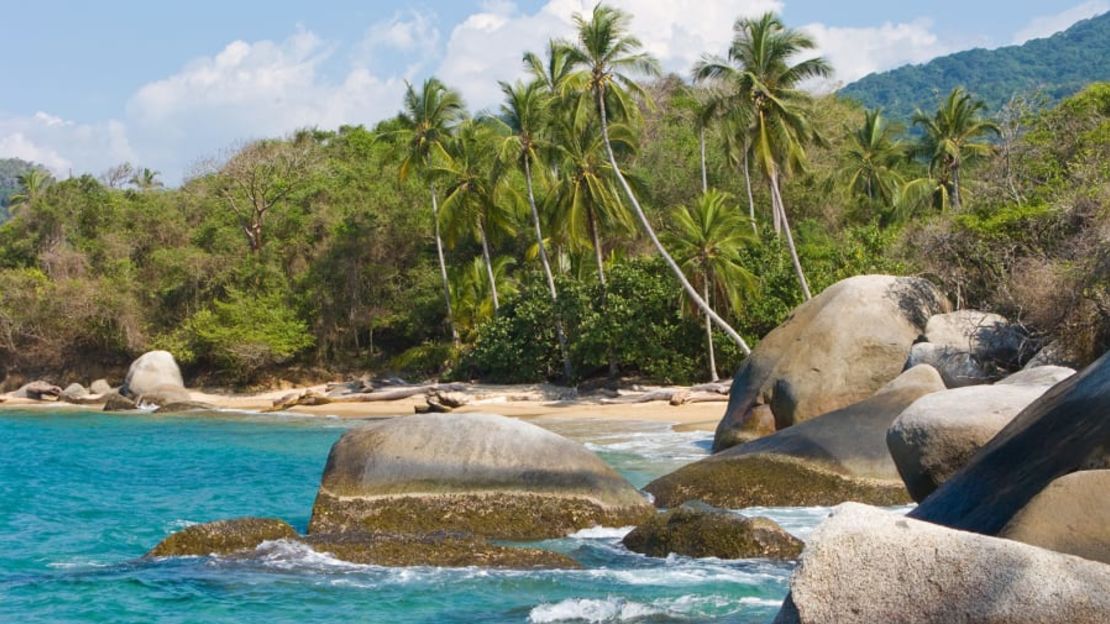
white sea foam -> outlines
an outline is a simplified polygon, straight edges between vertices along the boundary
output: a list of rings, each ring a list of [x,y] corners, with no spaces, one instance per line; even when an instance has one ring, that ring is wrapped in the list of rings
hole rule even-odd
[[[533,608],[529,615],[529,622],[536,624],[543,624],[561,622],[583,622],[592,623],[627,622],[656,615],[661,615],[665,612],[648,605],[619,598],[610,597],[605,599],[569,599],[554,603],[544,603]]]
[[[543,603],[533,608],[529,615],[529,622],[536,624],[561,623],[559,622],[601,624],[653,620],[660,616],[685,619],[714,615],[719,616],[738,612],[748,607],[778,607],[781,601],[755,597],[734,598],[714,595],[691,595],[674,598],[662,598],[646,602],[639,602],[613,596],[602,599],[584,598],[572,598],[554,603]]]
[[[340,560],[325,552],[320,552],[301,542],[283,539],[263,541],[256,549],[258,559],[264,566],[285,570],[339,571],[364,569],[374,567],[350,563]]]
[[[621,540],[631,532],[635,527],[631,526],[623,527],[606,527],[597,526],[589,528],[583,529],[569,535],[568,538],[573,539],[612,540]]]
[[[752,507],[732,510],[749,517],[763,516],[772,519],[790,533],[802,540],[806,540],[815,528],[831,514],[833,507]],[[907,505],[885,508],[895,513],[906,514],[916,506],[911,504]]]

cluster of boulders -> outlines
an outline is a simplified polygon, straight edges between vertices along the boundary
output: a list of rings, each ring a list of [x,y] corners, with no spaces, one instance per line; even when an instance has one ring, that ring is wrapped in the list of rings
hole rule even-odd
[[[1110,354],[1077,375],[1055,346],[1037,352],[1025,329],[997,315],[965,310],[952,312],[943,296],[922,279],[863,275],[840,282],[799,307],[785,323],[766,336],[735,376],[728,409],[716,432],[713,455],[651,482],[646,488],[664,508],[699,500],[724,507],[814,505],[920,503],[907,519],[886,511],[858,506],[842,507],[815,533],[802,558],[779,622],[1094,622],[1110,621],[1110,584],[1110,443]]]
[[[658,515],[646,497],[586,447],[530,423],[490,414],[421,414],[371,424],[345,433],[330,451],[305,536],[278,519],[243,518],[193,526],[171,536],[150,551],[149,556],[229,554],[248,556],[265,541],[280,539],[298,541],[343,560],[381,565],[411,565],[568,568],[579,566],[572,558],[546,550],[505,544],[559,537],[593,526],[640,526],[627,540],[630,549],[661,557],[673,552],[695,556],[796,558],[802,544],[768,519],[748,519],[729,512],[705,507],[693,507]]]
[[[179,412],[197,409],[210,409],[210,405],[193,400],[191,393],[186,388],[179,368],[171,353],[164,351],[151,351],[142,355],[132,363],[122,385],[114,389],[105,378],[94,381],[87,388],[76,381],[63,388],[42,380],[30,382],[12,393],[12,397],[41,401],[64,402],[79,405],[103,405],[106,411],[119,411],[136,410],[143,406],[156,408],[157,412]]]

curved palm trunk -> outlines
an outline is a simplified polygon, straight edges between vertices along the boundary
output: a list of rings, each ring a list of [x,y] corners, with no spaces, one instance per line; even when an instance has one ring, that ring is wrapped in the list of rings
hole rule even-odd
[[[705,322],[708,353],[711,381],[715,382],[719,380],[715,359],[715,354],[712,331],[712,320],[708,314],[705,314]],[[710,297],[709,292],[709,283],[710,279],[707,274],[703,289],[703,297],[707,303]]]
[[[701,178],[703,195],[707,193],[708,189],[707,175],[706,154],[705,127],[701,127],[699,131],[700,162],[701,166]]]
[[[569,384],[573,378],[573,370],[569,354],[564,326],[563,322],[557,308],[557,290],[543,240],[542,229],[534,195],[530,165],[529,160],[524,158],[524,168],[528,198],[538,247],[539,255],[548,285],[552,302],[555,307],[555,327],[563,363],[565,381]]]
[[[707,304],[693,287],[680,268],[661,243],[618,165],[609,138],[607,119],[602,91],[599,87],[596,92],[603,139],[610,164],[617,178],[650,240],[674,274],[687,294],[703,312],[727,334],[742,350],[747,356],[751,350],[740,334],[715,312]]]
[[[488,279],[490,285],[492,301],[495,313],[499,310],[499,300],[495,278],[492,266],[491,256],[484,226],[479,226],[479,236]]]
[[[443,284],[448,323],[450,328],[453,343],[457,345],[460,341],[459,336],[454,320],[451,299],[449,281],[447,272],[438,216],[438,206],[436,192],[434,185],[430,185],[430,190],[432,202],[434,227],[435,238],[438,260]]]
[[[750,173],[750,169],[747,150],[745,148],[743,156],[743,166],[746,190],[749,207],[749,216],[753,233],[758,234],[755,215],[754,199],[753,194]]]
[[[786,239],[792,262],[804,299],[808,301],[812,296],[799,259],[779,189],[778,176],[777,171],[772,167],[770,179],[772,193],[773,207],[785,233]]]

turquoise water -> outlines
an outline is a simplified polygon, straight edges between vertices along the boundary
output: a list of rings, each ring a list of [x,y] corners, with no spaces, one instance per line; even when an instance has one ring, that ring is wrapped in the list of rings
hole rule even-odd
[[[757,560],[733,561],[649,558],[626,551],[618,544],[626,529],[594,529],[541,545],[569,554],[585,566],[585,570],[533,572],[422,568],[395,569],[347,564],[285,541],[264,544],[255,559],[189,558],[148,561],[138,557],[168,534],[191,523],[244,515],[278,516],[304,530],[329,447],[351,423],[330,419],[240,415],[198,416],[111,415],[100,413],[0,412],[0,622],[401,622],[768,622],[785,594],[791,565]],[[708,435],[673,433],[661,425],[632,424],[602,433],[587,423],[552,420],[540,424],[585,443],[638,485],[707,453]],[[802,536],[825,514],[821,509],[762,510],[780,521]]]

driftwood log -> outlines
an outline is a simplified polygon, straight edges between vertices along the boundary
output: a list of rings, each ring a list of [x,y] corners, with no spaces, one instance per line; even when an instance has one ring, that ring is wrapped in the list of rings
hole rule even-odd
[[[461,383],[450,383],[446,384],[432,384],[391,388],[387,390],[353,393],[336,396],[326,396],[310,389],[300,394],[290,394],[274,401],[273,406],[263,411],[270,412],[286,410],[298,406],[308,406],[325,405],[333,403],[353,403],[391,401],[401,400],[422,395],[437,395],[443,397],[455,397],[454,393],[461,392],[467,390],[467,384]],[[456,402],[448,399],[443,405]]]
[[[726,402],[732,382],[716,382],[685,388],[667,388],[645,392],[628,394],[615,398],[602,399],[601,404],[635,404],[656,401],[667,401],[672,405],[680,405],[688,403],[711,402]]]

